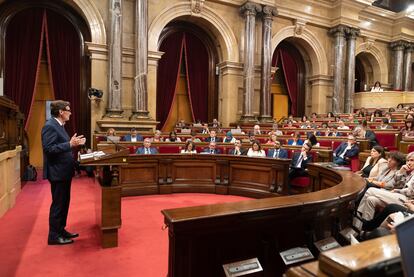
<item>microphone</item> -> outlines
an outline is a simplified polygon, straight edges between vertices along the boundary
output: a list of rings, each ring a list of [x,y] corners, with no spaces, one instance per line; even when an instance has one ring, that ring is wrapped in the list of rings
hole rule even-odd
[[[106,140],[114,144],[115,145],[115,149],[117,152],[121,150],[119,148],[121,147],[123,149],[129,149],[129,148],[120,144],[118,143],[120,142],[115,141],[111,138],[110,137],[110,136],[105,137],[108,139]]]

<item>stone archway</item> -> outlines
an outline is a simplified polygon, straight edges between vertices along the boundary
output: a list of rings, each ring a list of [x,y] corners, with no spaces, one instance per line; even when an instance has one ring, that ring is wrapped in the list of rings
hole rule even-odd
[[[366,65],[372,68],[373,77],[372,75],[373,82],[378,81],[382,84],[388,84],[388,65],[384,56],[380,50],[371,42],[366,42],[357,46],[356,52],[356,56],[360,57],[362,62]]]
[[[328,62],[326,53],[323,47],[315,35],[304,26],[301,29],[296,26],[289,26],[282,29],[273,36],[272,41],[272,49],[274,53],[277,46],[284,40],[288,41],[296,47],[301,54],[304,61],[306,70],[305,75],[306,82],[305,89],[305,113],[308,114],[312,112],[325,113],[330,106],[331,98],[332,98],[330,89],[331,83],[331,78],[328,74]]]

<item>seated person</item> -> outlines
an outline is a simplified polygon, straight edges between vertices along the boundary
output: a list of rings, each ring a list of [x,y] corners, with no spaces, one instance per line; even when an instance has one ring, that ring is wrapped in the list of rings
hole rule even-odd
[[[405,162],[404,154],[397,152],[390,152],[388,160],[387,166],[377,177],[373,178],[366,178],[366,186],[364,190],[360,193],[356,200],[356,205],[358,205],[366,192],[370,188],[381,188],[389,190],[394,189],[396,182],[396,174],[397,172]]]
[[[256,135],[261,135],[261,133],[260,126],[258,125],[254,125],[253,130],[253,134]]]
[[[234,145],[235,147],[229,151],[229,155],[238,155],[236,156],[242,155],[246,155],[247,153],[246,149],[242,148],[242,144],[240,140],[236,139],[234,143]]]
[[[205,139],[205,142],[219,142],[219,138],[216,137],[216,132],[215,130],[211,130],[210,132],[210,136]]]
[[[388,124],[396,122],[392,117],[391,112],[386,112],[385,115],[385,117],[387,121],[386,123]]]
[[[350,161],[353,157],[357,157],[359,153],[359,148],[356,142],[356,139],[354,135],[350,134],[349,136],[348,134],[347,142],[342,142],[335,150],[333,154],[333,162],[338,165],[349,165]]]
[[[176,127],[179,128],[185,128],[186,126],[185,120],[183,119],[181,119],[181,120],[177,122]]]
[[[350,130],[350,129],[349,127],[345,125],[344,121],[341,119],[338,121],[338,124],[337,129],[340,130]]]
[[[368,178],[374,178],[378,176],[380,172],[381,172],[388,168],[388,163],[386,159],[385,158],[385,151],[383,147],[378,145],[372,148],[370,154],[361,170],[355,173],[360,175],[361,177]]]
[[[288,145],[296,146],[297,145],[303,145],[303,139],[302,141],[301,136],[299,132],[294,132],[296,133],[292,134],[293,138],[288,140]]]
[[[221,153],[220,149],[217,149],[216,146],[216,142],[213,142],[213,141],[209,143],[209,147],[204,149],[203,152],[203,153],[208,154],[221,154]]]
[[[211,122],[211,127],[216,128],[220,128],[221,126],[220,122],[217,122],[219,121],[215,118],[214,117],[212,124]]]
[[[169,137],[164,141],[168,142],[181,142],[181,139],[178,137],[177,136],[176,132],[173,131],[169,133]]]
[[[235,129],[236,130],[238,131],[235,131],[239,134],[245,134],[245,133],[240,126],[241,125],[237,125]]]
[[[382,92],[383,90],[381,87],[381,83],[378,81],[377,81],[373,84],[375,85],[371,88],[371,92]]]
[[[181,150],[181,154],[192,154],[197,153],[194,142],[190,140],[188,140],[185,145],[184,149]]]
[[[282,131],[278,129],[278,125],[279,124],[275,123],[272,125],[272,129],[269,133],[269,135],[274,134],[277,136],[282,136],[283,134],[283,132]]]
[[[114,128],[109,128],[106,133],[106,140],[109,142],[115,142],[117,143],[120,139],[119,135],[118,137]]]
[[[114,128],[109,128],[106,133],[106,136],[116,136],[116,132]]]
[[[151,142],[150,138],[145,138],[144,141],[143,147],[138,148],[136,152],[136,154],[147,154],[145,155],[154,154],[158,154],[158,152],[156,148],[151,147]]]
[[[289,113],[288,118],[287,120],[293,123],[297,123],[297,122],[294,118],[292,114],[290,114]]]
[[[354,118],[354,114],[352,113],[350,113],[348,117],[348,122],[351,123],[359,123],[358,119]]]
[[[124,136],[123,141],[133,142],[142,141],[143,141],[143,137],[137,132],[136,128],[131,128],[130,132],[131,133]]]
[[[413,120],[411,119],[407,119],[409,120],[405,120],[405,126],[400,130],[401,136],[407,138],[414,137],[414,127]]]
[[[243,139],[242,142],[245,143],[251,144],[256,140],[255,136],[253,132],[249,132],[248,134],[248,138],[247,139]]]
[[[233,136],[231,132],[232,131],[228,131],[226,134],[226,136],[223,140],[223,143],[234,143],[236,139]]]
[[[256,140],[252,143],[252,147],[248,149],[247,156],[250,157],[265,157],[266,155],[265,151],[261,149],[261,145],[259,141],[257,140]]]
[[[316,122],[316,121],[318,118],[317,113],[313,112],[311,115],[311,120],[312,122]]]
[[[400,170],[395,175],[397,188],[390,191],[379,188],[369,188],[363,197],[358,207],[356,215],[353,224],[357,229],[362,230],[362,223],[373,219],[376,210],[383,208],[387,205],[392,204],[401,204],[411,200],[414,196],[414,152],[410,152],[406,157],[407,161],[406,165],[402,166]]]
[[[300,152],[295,152],[292,158],[289,171],[288,178],[289,182],[293,179],[298,177],[307,176],[308,176],[305,169],[306,169],[308,162],[312,162],[312,157],[309,152],[311,151],[312,147],[309,143],[307,143],[302,145],[302,148]]]
[[[277,138],[276,134],[272,133],[269,135],[269,140],[265,143],[268,145],[274,145],[276,143],[277,139]]]
[[[312,127],[311,122],[308,120],[307,120],[299,127],[302,129],[311,129]]]
[[[368,114],[367,110],[363,107],[360,107],[362,108],[358,111],[357,112],[357,117],[366,117]]]
[[[369,142],[370,147],[372,147],[378,144],[375,133],[372,130],[368,129],[367,122],[366,120],[363,120],[361,125],[355,128],[353,133],[357,139],[358,138],[367,139]]]
[[[288,151],[285,149],[283,149],[282,150],[280,141],[277,141],[276,139],[273,149],[269,149],[267,155],[267,157],[272,158],[283,158],[287,159],[288,157]]]
[[[320,147],[320,145],[318,141],[317,140],[316,136],[312,133],[308,133],[308,138],[303,142],[305,143],[309,143],[313,146],[311,147]]]
[[[287,124],[283,127],[286,129],[292,129],[297,127],[293,126],[293,122],[289,120],[288,122],[287,120]]]
[[[160,130],[156,130],[154,133],[154,137],[149,139],[152,141],[150,142],[162,142],[163,140],[162,136],[160,135],[162,134]]]
[[[328,112],[326,116],[326,118],[333,119],[336,117],[334,115],[333,112]]]
[[[201,142],[201,140],[195,136],[197,135],[195,131],[192,131],[191,133],[191,137],[187,139],[187,143],[189,141],[191,141],[195,143]]]
[[[203,124],[203,129],[201,133],[204,134],[209,134],[210,132],[208,126],[208,124]]]
[[[388,120],[387,118],[384,118],[381,120],[381,124],[376,127],[378,129],[382,130],[393,129],[393,127],[389,125]]]

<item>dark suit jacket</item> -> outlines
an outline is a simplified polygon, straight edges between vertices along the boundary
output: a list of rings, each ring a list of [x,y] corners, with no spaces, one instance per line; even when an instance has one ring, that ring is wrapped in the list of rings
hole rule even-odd
[[[221,154],[221,150],[216,148],[214,152],[214,154]],[[206,148],[202,151],[205,153],[210,153],[210,149],[208,148]]]
[[[44,163],[43,166],[43,177],[51,181],[69,181],[73,176],[75,163],[70,145],[70,138],[65,129],[56,119],[52,117],[47,121],[42,129],[42,135],[41,133],[42,142]]]
[[[370,143],[370,147],[372,148],[374,146],[378,145],[378,144],[375,133],[371,130],[366,130],[365,137]]]
[[[247,154],[247,150],[242,148],[240,149],[241,155],[246,155]],[[229,152],[229,155],[234,155],[235,149],[234,147],[233,150],[232,148]]]
[[[141,147],[136,150],[136,154],[145,154],[145,150],[144,147]],[[150,154],[158,154],[158,152],[156,148],[150,147],[149,150],[150,150]]]
[[[207,137],[205,140],[205,142],[211,142],[211,137]],[[216,143],[220,142],[220,140],[216,135],[215,140]]]
[[[297,140],[297,144],[295,145],[303,145],[304,141],[302,139],[298,139],[300,140]],[[288,141],[288,145],[292,145],[294,141],[293,139],[289,139]]]
[[[285,149],[280,148],[279,151],[278,159],[279,158],[286,158],[287,160],[288,156],[288,151]],[[276,149],[269,149],[267,155],[267,157],[271,157],[272,158],[274,154],[275,150]]]
[[[291,162],[291,168],[296,168],[297,163],[300,156],[301,152],[295,152],[293,155]],[[300,169],[304,169],[306,168],[308,163],[312,161],[312,154],[311,156],[308,152],[307,157],[307,159],[302,161]]]
[[[132,135],[128,134],[124,136],[122,140],[125,141],[131,141],[131,136]],[[137,141],[143,141],[143,139],[142,135],[138,134],[135,136],[137,137]]]
[[[354,144],[350,150],[347,150],[344,156],[344,158],[351,158],[358,155],[359,153],[359,148],[357,144]],[[344,151],[348,144],[346,143],[348,142],[343,142],[336,148],[334,152],[336,156],[338,156]]]

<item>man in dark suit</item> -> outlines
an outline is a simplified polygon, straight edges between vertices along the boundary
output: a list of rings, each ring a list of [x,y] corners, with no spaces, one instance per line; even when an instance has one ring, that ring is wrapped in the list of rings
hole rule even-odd
[[[205,141],[206,142],[218,142],[219,140],[216,136],[216,131],[212,130],[210,132],[210,137],[206,138]]]
[[[221,150],[216,148],[216,143],[214,142],[210,142],[209,145],[209,147],[204,149],[203,153],[208,154],[221,154]]]
[[[125,135],[123,139],[123,141],[135,142],[139,141],[143,141],[143,137],[139,134],[138,133],[136,129],[134,128],[133,127],[130,131],[130,134]]]
[[[357,144],[356,143],[356,139],[354,135],[350,134],[348,137],[347,142],[344,142],[339,145],[335,150],[333,154],[334,157],[333,160],[334,163],[340,165],[347,165],[349,164],[351,159],[359,154],[359,148]]]
[[[156,148],[151,147],[151,140],[150,138],[146,138],[144,141],[144,146],[137,149],[136,154],[148,154],[146,155],[153,154],[158,154],[158,152]]]
[[[72,148],[85,144],[86,139],[82,136],[77,136],[76,132],[71,139],[64,128],[65,122],[69,120],[71,114],[70,103],[62,100],[57,100],[50,103],[51,117],[45,124],[42,130],[42,142],[44,163],[43,172],[43,177],[49,180],[51,185],[52,199],[52,203],[50,208],[49,221],[48,245],[61,245],[73,243],[72,238],[78,237],[78,234],[69,232],[65,230],[70,202],[70,196],[71,182],[73,175],[75,162],[72,152]]]
[[[283,149],[282,150],[280,141],[275,141],[274,147],[273,149],[269,149],[268,154],[267,152],[267,157],[274,158],[283,158],[287,159],[288,157],[288,153],[286,149]]]
[[[312,156],[308,153],[312,150],[312,145],[309,143],[304,143],[301,148],[301,152],[297,152],[293,155],[289,171],[288,179],[289,181],[297,177],[306,176],[307,176],[307,174],[305,170],[307,166],[308,162],[312,162]]]
[[[235,147],[229,151],[229,155],[234,155],[238,156],[241,155],[245,155],[247,154],[247,150],[242,148],[242,144],[240,140],[237,139],[234,143]]]

